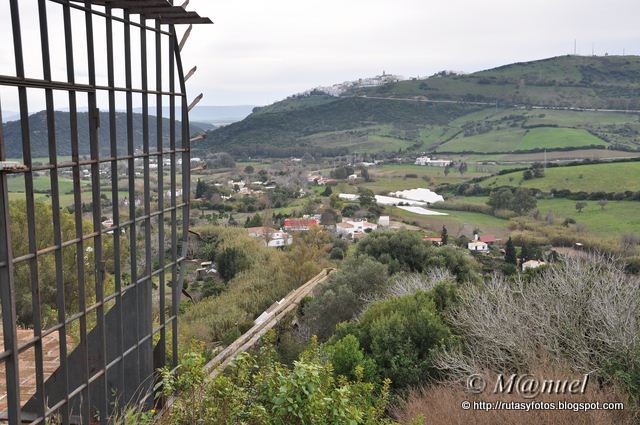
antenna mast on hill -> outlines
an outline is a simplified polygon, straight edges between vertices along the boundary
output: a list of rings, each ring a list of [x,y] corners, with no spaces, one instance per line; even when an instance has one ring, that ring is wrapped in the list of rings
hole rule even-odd
[[[577,55],[577,39],[574,39],[574,55]]]

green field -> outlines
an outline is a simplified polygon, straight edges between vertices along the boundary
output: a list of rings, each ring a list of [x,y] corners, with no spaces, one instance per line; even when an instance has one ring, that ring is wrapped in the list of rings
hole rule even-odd
[[[388,207],[384,210],[396,220],[407,222],[438,233],[441,231],[443,225],[447,227],[449,235],[456,237],[462,235],[471,236],[474,230],[478,229],[485,234],[492,234],[498,237],[504,237],[508,235],[508,220],[497,218],[492,216],[479,213],[455,211],[440,211],[449,214],[448,216],[426,216],[412,213],[396,207]]]
[[[598,205],[597,201],[584,201],[587,205],[579,214],[575,207],[576,201],[565,199],[544,199],[538,201],[538,209],[544,217],[550,210],[558,220],[568,217],[575,219],[577,223],[585,225],[588,232],[603,236],[612,236],[616,237],[626,233],[631,233],[640,234],[640,203],[632,201],[609,201],[603,209]]]
[[[489,172],[476,172],[473,165],[469,165],[469,171],[462,175],[457,171],[453,170],[447,175],[444,174],[444,168],[421,166],[410,164],[388,164],[386,165],[370,168],[369,173],[374,181],[358,183],[355,187],[346,185],[340,186],[347,191],[355,193],[358,187],[365,187],[370,189],[377,194],[421,187],[433,189],[437,185],[445,183],[457,184],[462,183],[471,178],[480,177],[488,175],[492,172],[498,171],[501,167],[497,166],[493,167],[492,166],[486,167]],[[407,177],[410,176],[415,175],[415,177]]]
[[[597,201],[583,201],[588,205],[579,213],[575,207],[577,201],[566,199],[558,198],[554,199],[538,199],[537,208],[543,218],[551,211],[557,223],[567,218],[573,218],[579,224],[585,225],[588,232],[601,236],[612,236],[616,238],[625,233],[633,233],[640,234],[640,203],[633,201],[610,201],[602,208]],[[446,200],[453,203],[478,204],[486,204],[488,197],[458,197]],[[457,214],[457,211],[439,210],[443,212]]]
[[[575,192],[613,192],[640,191],[640,162],[625,162],[623,163],[595,164],[565,167],[549,168],[545,170],[545,177],[528,180],[523,180],[523,172],[517,172],[489,178],[481,182],[480,186],[488,188],[506,186],[533,188],[548,192],[552,189],[565,189]]]
[[[50,180],[50,176],[37,176],[33,178],[33,186],[35,192],[50,192],[51,188]],[[18,177],[7,178],[8,188],[8,192],[25,192],[25,179],[22,176]],[[73,180],[69,178],[58,177],[59,193],[62,194],[73,191]]]
[[[437,151],[452,152],[511,152],[545,148],[551,150],[572,147],[576,148],[596,145],[601,146],[606,146],[606,142],[594,136],[585,130],[581,129],[545,127],[527,130],[522,128],[510,128],[493,131],[483,134],[466,137],[458,137],[438,147]]]

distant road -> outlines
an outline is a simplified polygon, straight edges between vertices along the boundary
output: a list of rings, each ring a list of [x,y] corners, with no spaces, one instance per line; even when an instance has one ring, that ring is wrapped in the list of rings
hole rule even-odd
[[[455,104],[461,104],[483,106],[500,107],[504,108],[506,105],[501,105],[494,102],[479,102],[473,101],[451,100],[422,99],[412,98],[384,97],[368,96],[361,95],[359,96],[342,96],[345,97],[351,97],[381,100],[390,100],[412,102]],[[523,109],[554,110],[561,110],[583,112],[595,112],[618,113],[640,113],[640,110],[630,109],[605,109],[589,108],[567,107],[562,107],[535,105],[519,105],[515,104],[507,106],[512,108]]]

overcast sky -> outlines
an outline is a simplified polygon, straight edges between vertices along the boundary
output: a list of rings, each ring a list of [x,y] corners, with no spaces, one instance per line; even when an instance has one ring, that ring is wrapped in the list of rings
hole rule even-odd
[[[469,72],[509,63],[572,53],[576,38],[579,54],[590,54],[593,46],[597,54],[621,54],[625,48],[627,54],[640,54],[640,34],[637,29],[640,4],[639,0],[538,0],[534,1],[500,0],[448,0],[444,1],[414,0],[191,0],[189,8],[213,19],[214,25],[195,27],[183,54],[186,69],[198,64],[198,73],[189,83],[190,95],[204,93],[203,105],[267,104],[312,87],[381,74],[382,70],[407,77],[429,75],[444,69]],[[22,21],[37,25],[36,0],[24,0],[19,3],[23,9]],[[12,69],[10,43],[1,43],[0,48],[0,74]],[[0,0],[0,29],[9,36],[8,0]],[[3,99],[3,109],[15,109],[12,100]],[[62,50],[60,34],[53,30],[52,37]],[[31,58],[37,66],[40,57],[34,53]]]

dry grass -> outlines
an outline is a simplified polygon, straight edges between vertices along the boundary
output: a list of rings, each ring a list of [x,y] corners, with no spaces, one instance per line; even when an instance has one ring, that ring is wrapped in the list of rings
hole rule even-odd
[[[595,380],[589,381],[585,395],[555,394],[544,394],[528,400],[516,394],[492,394],[496,374],[486,374],[493,377],[487,380],[487,389],[481,394],[469,394],[461,383],[443,383],[430,387],[411,390],[402,402],[395,405],[391,410],[391,415],[402,424],[455,425],[493,425],[497,424],[506,425],[626,425],[637,424],[640,418],[630,402],[615,387],[609,386],[600,388]],[[464,410],[461,406],[462,401],[477,402],[556,402],[587,403],[623,402],[626,410],[620,411],[591,410],[587,411],[533,410],[529,411],[517,410]],[[556,368],[544,367],[532,375],[542,379],[577,379],[576,373],[560,371]]]

